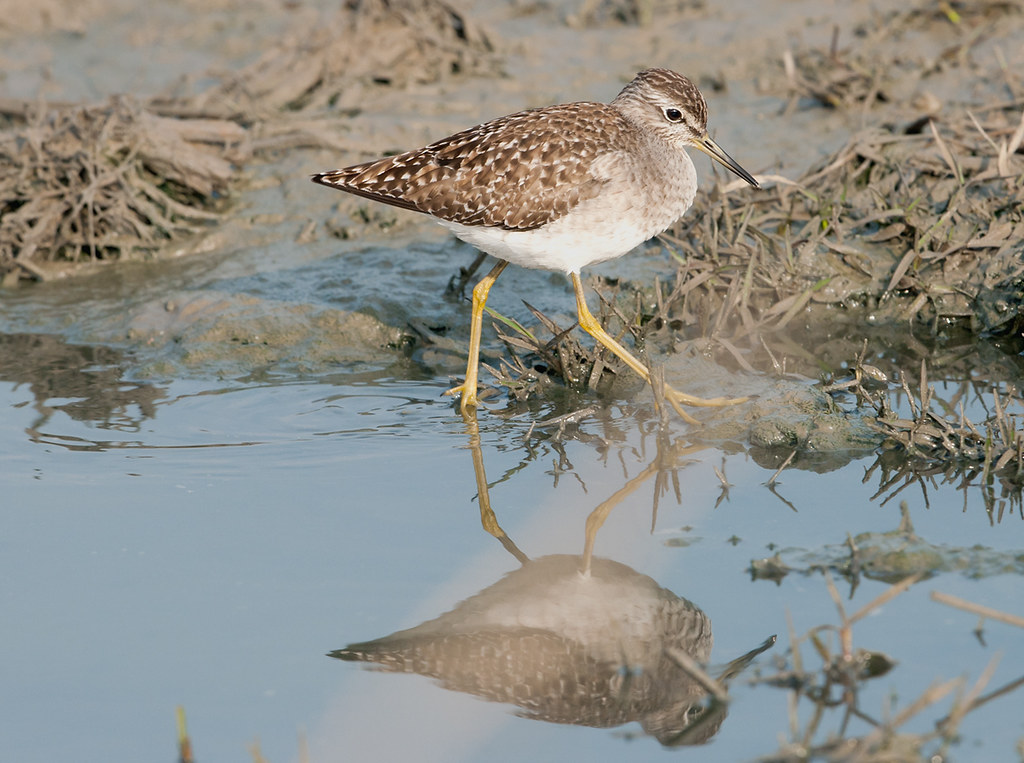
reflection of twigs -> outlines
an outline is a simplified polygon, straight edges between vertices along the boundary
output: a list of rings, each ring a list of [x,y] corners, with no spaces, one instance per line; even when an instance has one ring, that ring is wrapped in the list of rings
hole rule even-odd
[[[721,702],[728,702],[729,698],[725,687],[711,676],[685,651],[672,647],[666,647],[665,652],[667,656],[717,700]]]
[[[978,697],[970,702],[962,712],[959,712],[956,722],[965,715],[991,701],[1014,691],[1024,685],[1024,675],[984,695]],[[947,718],[940,720],[937,725],[943,726],[952,721],[953,712]],[[995,659],[990,666],[994,669]],[[988,669],[985,674],[989,674]],[[986,675],[987,679],[991,675]]]
[[[794,449],[786,459],[773,474],[766,484],[769,488],[773,488],[779,475],[790,463],[798,452]]]
[[[732,485],[725,476],[725,455],[722,458],[722,469],[713,466],[714,471],[720,482],[720,493],[714,508],[718,508],[721,503],[729,499],[729,491]]]
[[[883,726],[879,726],[863,739],[862,746],[869,748],[880,743],[885,735],[891,733],[892,729],[897,729],[923,710],[933,704],[939,701],[964,682],[959,678],[950,680],[942,684],[930,687],[909,705],[895,715]]]
[[[948,729],[955,729],[967,714],[980,705],[978,701],[982,690],[989,682],[993,676],[999,661],[999,655],[992,658],[982,674],[966,694],[958,699],[947,716],[936,723],[936,727],[942,729],[948,727]]]
[[[890,586],[874,599],[862,607],[852,615],[848,617],[830,572],[826,568],[824,575],[828,592],[837,609],[841,623],[837,630],[839,635],[842,651],[842,659],[846,662],[853,660],[852,628],[854,624],[902,593],[921,580],[924,574],[918,573],[910,576],[897,583]],[[817,644],[820,652],[823,647]],[[821,629],[813,629],[813,633]],[[827,656],[822,652],[823,659]]]
[[[995,663],[990,664],[970,689],[958,695],[947,715],[936,722],[934,732],[919,734],[900,731],[907,722],[965,684],[962,678],[933,685],[902,709],[881,719],[875,719],[858,707],[858,691],[866,679],[882,674],[892,667],[892,662],[882,654],[853,649],[851,629],[853,625],[913,585],[922,576],[912,576],[891,587],[852,615],[847,615],[827,572],[826,582],[840,617],[840,626],[819,625],[798,638],[789,617],[790,643],[790,665],[776,675],[760,677],[758,681],[790,690],[790,740],[770,760],[838,760],[861,761],[903,760],[902,749],[911,750],[910,758],[918,759],[926,743],[937,742],[943,750],[956,738],[958,726],[965,716],[987,702],[1024,686],[1024,676],[985,695],[980,693],[994,675]],[[838,736],[816,743],[826,713],[833,708],[840,708],[843,714],[838,727]],[[806,669],[801,658],[800,645],[808,641],[824,663],[818,675]],[[846,723],[853,718],[859,718],[874,728],[861,738],[846,736]],[[819,637],[823,631],[838,633],[842,650],[834,653],[830,640]],[[797,704],[804,698],[812,702],[810,717],[801,722]]]
[[[930,595],[933,600],[978,615],[982,618],[995,620],[1024,629],[1024,617],[1008,613],[968,601],[955,596],[939,592],[934,590]]]
[[[666,473],[677,468],[680,458],[705,449],[706,445],[681,445],[671,442],[662,430],[656,439],[656,454],[647,467],[626,482],[623,486],[595,508],[588,516],[586,523],[582,573],[589,573],[596,535],[615,506],[653,475],[657,475],[654,504],[652,512],[652,533],[657,515],[657,498],[665,488],[664,482]],[[680,497],[677,483],[677,498]]]
[[[773,634],[757,647],[741,656],[732,660],[724,666],[718,676],[717,681],[721,684],[726,684],[748,667],[755,658],[774,646],[777,640],[777,635]]]
[[[798,513],[797,509],[793,503],[784,497],[776,490],[776,486],[772,484],[768,485],[768,489],[794,513]]]
[[[870,602],[864,606],[850,617],[848,622],[851,625],[862,619],[876,609],[878,609],[892,599],[904,592],[922,579],[925,573],[918,573],[908,577],[897,583],[892,585]]]
[[[848,618],[836,587],[830,573],[826,568],[824,575],[828,592],[834,603],[840,616],[841,624],[839,632],[843,660],[847,662],[852,659],[852,621]]]
[[[179,705],[176,709],[176,721],[178,737],[179,757],[179,763],[194,763],[194,759],[191,740],[188,733],[184,707]]]

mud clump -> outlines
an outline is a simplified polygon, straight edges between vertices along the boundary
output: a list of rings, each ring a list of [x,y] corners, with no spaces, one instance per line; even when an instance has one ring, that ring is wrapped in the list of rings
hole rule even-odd
[[[138,370],[143,377],[164,377],[179,374],[184,370],[227,377],[239,377],[286,371],[298,374],[320,374],[338,367],[386,365],[400,361],[410,340],[404,331],[388,326],[365,314],[237,294],[206,292],[199,294],[185,293],[145,304],[131,316],[131,340],[151,348],[151,360]]]

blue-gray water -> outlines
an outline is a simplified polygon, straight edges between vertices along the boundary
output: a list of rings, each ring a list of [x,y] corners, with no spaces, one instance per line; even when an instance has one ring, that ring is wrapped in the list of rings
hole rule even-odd
[[[197,754],[205,760],[245,760],[245,745],[257,738],[269,760],[292,759],[300,729],[308,736],[312,759],[608,759],[664,757],[657,741],[630,738],[639,728],[590,729],[518,719],[511,707],[440,689],[422,677],[373,673],[326,657],[325,652],[433,619],[520,565],[481,526],[467,425],[439,395],[446,379],[328,384],[289,378],[258,384],[177,379],[161,383],[148,414],[134,403],[105,407],[102,391],[89,400],[46,387],[47,374],[2,382],[4,533],[2,545],[5,746],[21,760],[170,758],[174,742],[173,707],[185,705]],[[776,488],[792,509],[764,486],[771,473],[744,457],[709,448],[677,460],[682,503],[663,495],[652,532],[653,476],[617,505],[596,538],[596,554],[623,563],[699,606],[711,619],[715,641],[712,662],[725,663],[777,633],[781,640],[758,664],[787,649],[788,615],[798,633],[837,619],[821,576],[790,575],[779,584],[751,580],[747,567],[775,547],[815,550],[844,543],[848,534],[892,531],[900,519],[896,501],[879,506],[876,480],[861,481],[871,456],[824,474],[786,470]],[[478,417],[493,509],[507,534],[529,557],[582,552],[586,515],[655,459],[655,437],[612,407],[607,422],[584,422],[580,438],[566,440],[561,457],[543,438],[523,443],[536,414]],[[935,589],[1012,612],[1019,607],[1018,573],[976,579],[948,571],[921,583],[854,628],[856,646],[884,651],[900,665],[861,694],[861,707],[878,718],[889,700],[903,707],[935,680],[977,675],[999,653],[1002,680],[1021,674],[1020,633],[990,622],[983,646],[972,633],[976,619],[928,600]],[[954,485],[930,488],[928,510],[918,488],[906,492],[917,534],[934,545],[1019,550],[1019,506],[997,523],[987,516],[975,488],[964,502]],[[716,738],[693,759],[735,760],[769,752],[787,727],[784,691],[746,686],[734,685],[735,700]],[[965,724],[959,759],[1009,759],[1021,724],[1010,697],[973,714]],[[851,613],[886,587],[866,579],[845,606]],[[942,713],[933,709],[909,727],[925,731]],[[723,470],[732,486],[719,506],[720,484],[713,467]]]

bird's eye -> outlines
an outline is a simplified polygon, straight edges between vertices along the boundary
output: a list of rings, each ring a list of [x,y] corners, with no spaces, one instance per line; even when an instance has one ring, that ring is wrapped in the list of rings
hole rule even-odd
[[[671,122],[678,122],[682,121],[682,113],[679,109],[673,108],[665,108],[664,113],[665,117]]]

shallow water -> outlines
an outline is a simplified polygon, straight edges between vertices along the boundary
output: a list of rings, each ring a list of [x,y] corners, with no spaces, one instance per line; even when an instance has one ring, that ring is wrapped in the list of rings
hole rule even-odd
[[[514,707],[439,688],[423,677],[374,673],[330,658],[325,653],[432,619],[521,566],[481,525],[470,428],[439,394],[447,379],[406,380],[371,374],[322,380],[283,375],[256,383],[185,378],[131,382],[132,360],[102,346],[74,347],[42,335],[50,362],[27,363],[0,383],[3,409],[4,578],[5,660],[7,747],[23,760],[149,758],[171,748],[174,706],[184,704],[198,755],[207,760],[242,759],[244,745],[257,738],[269,760],[291,759],[301,729],[314,759],[472,759],[498,751],[501,759],[658,758],[661,746],[634,723],[607,731],[517,718]],[[655,469],[614,507],[596,537],[595,554],[628,566],[703,609],[713,624],[712,664],[723,665],[777,633],[781,640],[756,663],[767,670],[773,655],[787,650],[788,615],[798,633],[838,619],[820,575],[790,574],[778,584],[750,578],[750,563],[780,548],[822,553],[859,533],[892,531],[900,522],[896,501],[872,500],[878,480],[863,477],[874,456],[859,457],[827,473],[785,470],[773,492],[765,484],[772,473],[733,448],[687,449],[681,424],[660,452],[665,474],[676,473],[682,502],[663,494],[653,517]],[[586,516],[660,456],[654,422],[641,423],[636,408],[611,405],[560,440],[532,427],[547,411],[479,415],[481,454],[496,520],[528,557],[582,553]],[[855,645],[884,652],[900,663],[892,673],[869,683],[860,698],[862,709],[878,718],[891,698],[902,707],[934,681],[965,675],[973,680],[996,654],[1002,655],[994,686],[1022,673],[1019,631],[989,622],[982,645],[972,633],[976,619],[928,600],[933,589],[1008,611],[1018,608],[1019,569],[1002,574],[943,571],[854,627]],[[917,535],[933,545],[1020,553],[1020,502],[996,522],[974,487],[965,495],[952,486],[930,486],[927,507],[919,489],[904,492]],[[700,759],[734,760],[770,752],[786,726],[786,692],[749,686],[742,679],[733,686],[735,702]],[[1022,728],[1010,698],[978,711],[966,720],[958,758],[1008,759]],[[851,613],[886,587],[864,579],[845,605]],[[909,727],[923,732],[946,710],[933,709]],[[723,501],[716,466],[732,485]],[[25,360],[40,352],[21,342],[18,352]],[[77,374],[68,372],[68,358],[84,358]]]

